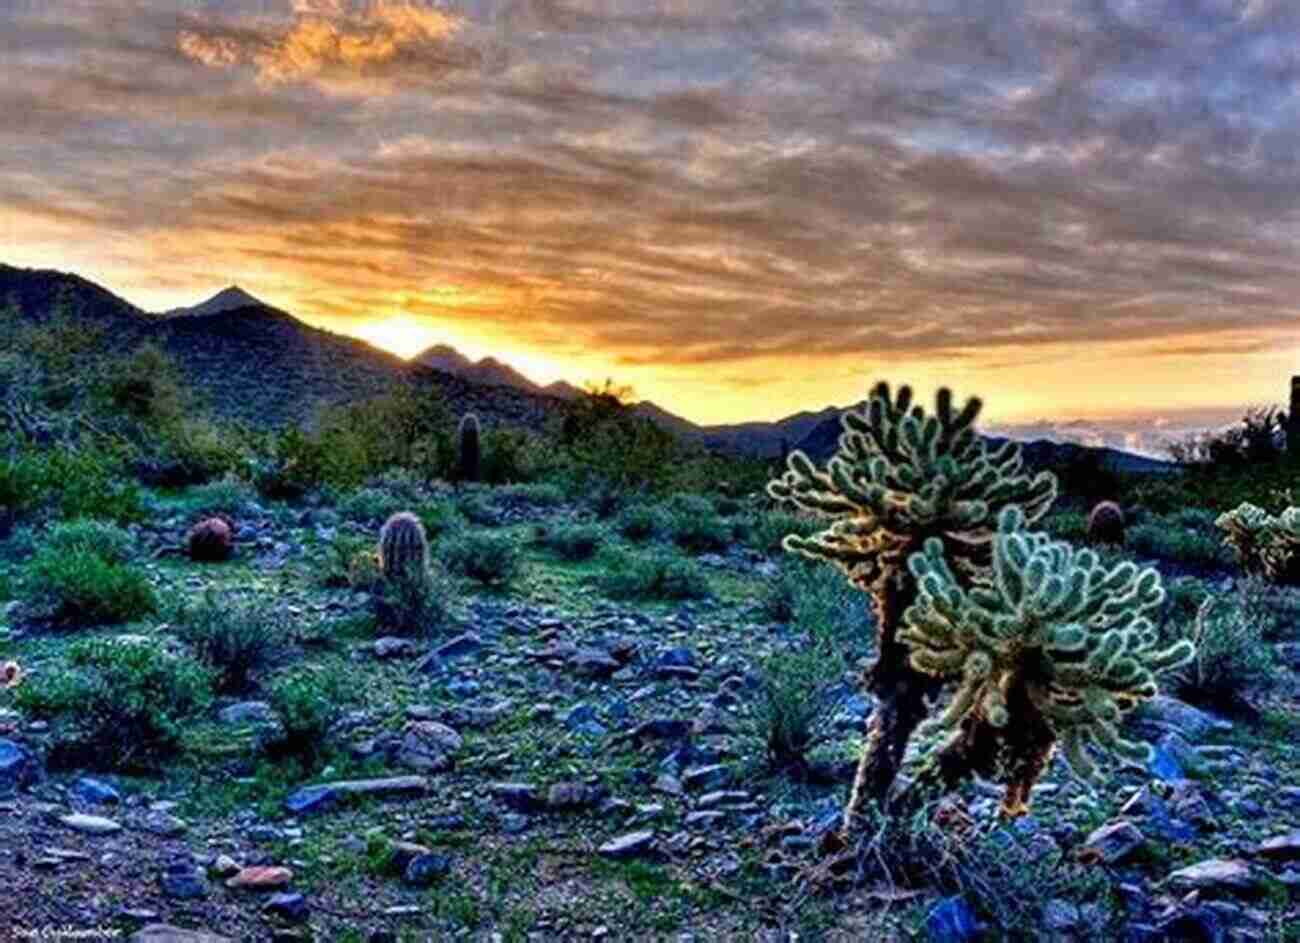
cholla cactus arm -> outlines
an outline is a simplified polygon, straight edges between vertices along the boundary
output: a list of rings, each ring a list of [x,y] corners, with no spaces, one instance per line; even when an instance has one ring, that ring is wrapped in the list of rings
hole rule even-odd
[[[1011,504],[1021,505],[1032,520],[1044,513],[1056,495],[1056,480],[1050,473],[1029,474],[1024,470],[1019,447],[1009,442],[994,448],[974,431],[982,403],[973,397],[957,410],[949,390],[938,392],[933,415],[913,403],[911,388],[901,387],[896,396],[884,382],[876,387],[864,408],[844,413],[836,452],[821,470],[802,451],[789,454],[785,473],[767,486],[774,499],[829,518],[826,530],[808,537],[788,536],[783,543],[788,551],[832,563],[858,588],[872,596],[876,615],[877,656],[866,683],[878,701],[869,723],[867,743],[846,814],[846,833],[866,798],[884,799],[893,783],[911,735],[927,714],[926,700],[936,694],[940,683],[909,663],[907,649],[896,639],[902,613],[915,599],[915,585],[906,560],[930,538],[937,540],[958,581],[969,582],[986,566],[997,513]]]
[[[1231,511],[1221,514],[1216,520],[1216,526],[1225,532],[1224,541],[1232,550],[1239,563],[1247,573],[1267,575],[1268,566],[1265,557],[1265,551],[1270,541],[1275,522],[1273,517],[1263,509],[1246,501]]]
[[[1024,515],[1015,507],[1003,511],[993,543],[992,579],[990,583],[963,588],[944,558],[942,543],[934,538],[908,562],[918,587],[916,602],[906,610],[899,639],[909,647],[912,667],[958,685],[952,701],[939,722],[955,732],[934,767],[948,786],[974,771],[994,776],[1007,784],[1004,813],[1023,812],[1031,788],[1058,743],[1076,773],[1089,777],[1096,772],[1087,747],[1133,759],[1145,759],[1149,748],[1124,740],[1117,729],[1124,713],[1156,694],[1156,674],[1189,661],[1195,652],[1189,640],[1161,649],[1149,615],[1165,599],[1158,573],[1125,562],[1108,569],[1092,553],[1026,530]]]

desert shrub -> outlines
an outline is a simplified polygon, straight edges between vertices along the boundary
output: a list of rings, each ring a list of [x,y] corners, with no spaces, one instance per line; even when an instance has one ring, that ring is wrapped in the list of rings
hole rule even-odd
[[[1264,624],[1257,614],[1246,611],[1237,600],[1210,597],[1203,601],[1187,633],[1197,648],[1193,661],[1174,673],[1174,688],[1178,696],[1190,703],[1227,710],[1251,710],[1246,694],[1250,689],[1268,680],[1274,664],[1271,646],[1264,640]]]
[[[666,529],[667,524],[662,513],[652,505],[641,503],[625,508],[619,515],[616,525],[617,531],[628,540],[639,541],[649,540]]]
[[[367,592],[371,591],[381,577],[380,562],[372,539],[348,534],[338,534],[328,543],[324,568],[320,572],[319,579],[323,586],[335,588],[345,588]]]
[[[157,597],[145,573],[124,561],[127,548],[98,523],[82,522],[60,532],[53,542],[41,548],[30,563],[25,589],[27,601],[54,623],[66,625],[114,624],[132,620],[157,610]]]
[[[319,439],[309,436],[299,427],[290,427],[265,436],[254,458],[250,459],[245,472],[261,496],[273,500],[297,500],[326,481],[326,463],[339,461],[338,456],[330,453],[326,445]]]
[[[733,532],[731,526],[715,512],[711,501],[702,495],[675,494],[664,503],[664,512],[669,534],[674,543],[690,552],[713,552],[725,550],[731,545]]]
[[[239,693],[249,689],[254,673],[266,667],[273,655],[290,638],[290,622],[284,611],[260,602],[220,598],[209,591],[200,602],[183,604],[175,609],[172,620],[180,637],[190,644],[199,660],[214,670],[215,686],[222,692]]]
[[[507,501],[516,501],[544,508],[551,508],[563,504],[566,499],[563,489],[557,484],[550,482],[512,483],[497,491]]]
[[[555,528],[546,537],[546,544],[549,549],[562,559],[572,562],[584,561],[593,558],[606,537],[605,532],[601,527],[591,524],[569,524]]]
[[[1059,485],[1060,493],[1063,497],[1079,499],[1090,505],[1102,500],[1116,500],[1122,492],[1122,484],[1119,476],[1098,450],[1070,445],[1062,446],[1059,455],[1047,463],[1047,469],[1056,475]]]
[[[788,623],[792,629],[812,639],[822,648],[846,654],[862,653],[869,647],[873,634],[873,616],[863,594],[857,592],[835,571],[799,558],[789,558],[783,561],[777,574],[767,585],[760,599],[761,612],[772,621]]]
[[[186,493],[187,502],[205,514],[224,514],[236,519],[244,515],[256,504],[257,494],[249,484],[232,475],[228,475],[219,479],[195,486]]]
[[[268,689],[268,701],[283,724],[283,738],[275,747],[276,752],[314,760],[328,753],[325,743],[329,730],[341,716],[345,705],[351,700],[348,695],[349,687],[343,675],[335,669],[303,667],[277,678]]]
[[[418,472],[425,480],[449,476],[455,460],[452,418],[444,403],[431,391],[403,388],[353,403],[324,408],[316,418],[314,441],[320,450],[319,473],[321,480],[341,487],[356,486],[387,469],[404,468]]]
[[[376,487],[367,487],[349,493],[338,502],[338,512],[347,519],[363,523],[374,523],[386,520],[394,514],[411,506],[407,498]]]
[[[28,454],[0,459],[0,538],[6,536],[20,516],[32,510],[39,502],[43,495],[40,472],[35,458]]]
[[[57,745],[50,758],[52,765],[106,767],[130,771],[152,768],[158,760],[176,752],[181,744],[182,725],[205,708],[211,701],[210,672],[192,659],[171,655],[150,641],[95,639],[76,643],[68,649],[68,667],[33,673],[16,691],[16,703],[25,713],[57,722]]]
[[[457,505],[460,514],[471,523],[480,526],[496,526],[501,523],[501,511],[489,495],[483,493],[475,492],[462,497]]]
[[[552,446],[535,435],[525,430],[494,424],[482,430],[482,454],[479,480],[491,484],[502,484],[530,482],[541,476],[555,464]]]
[[[120,458],[111,453],[91,448],[60,447],[41,453],[38,466],[42,492],[52,497],[54,506],[61,517],[72,519],[80,517],[105,519],[124,524],[144,519],[145,514],[139,486],[127,478]]]
[[[136,541],[127,530],[111,522],[84,518],[71,521],[57,523],[49,529],[42,546],[47,552],[64,554],[89,553],[109,563],[118,564],[126,563],[135,556]]]
[[[507,535],[479,532],[469,532],[448,540],[442,547],[442,558],[451,572],[461,574],[485,585],[501,587],[508,586],[519,573],[521,564],[519,549],[515,542]]]
[[[752,718],[757,735],[763,740],[768,760],[772,768],[802,779],[807,773],[807,753],[829,721],[842,698],[837,695],[843,664],[828,647],[814,644],[803,648],[775,652],[766,657],[760,664],[760,684],[755,698]]]
[[[601,572],[598,581],[603,591],[612,598],[658,599],[667,600],[703,598],[709,594],[708,580],[698,564],[669,550],[661,549],[643,552],[634,552],[610,548],[598,555]]]
[[[190,404],[180,372],[173,360],[158,346],[146,343],[119,357],[98,374],[94,383],[93,398],[100,411],[157,427],[167,425],[180,419]]]
[[[580,489],[588,505],[598,520],[605,521],[615,517],[625,508],[633,492],[607,480],[586,481]]]
[[[425,572],[413,571],[400,571],[390,577],[375,580],[372,584],[377,621],[380,631],[402,635],[424,636],[432,635],[447,624],[456,590],[455,584],[441,563],[435,563]]]
[[[739,513],[744,507],[744,502],[739,498],[729,495],[718,495],[713,498],[713,504],[715,512],[724,517],[730,517]]]
[[[1209,591],[1205,583],[1194,577],[1186,576],[1167,581],[1165,585],[1166,595],[1160,618],[1160,629],[1163,641],[1170,642],[1186,636],[1188,626],[1192,625],[1201,606],[1208,596]]]
[[[1221,540],[1212,534],[1179,526],[1173,521],[1166,518],[1140,524],[1129,528],[1125,540],[1127,549],[1140,556],[1179,563],[1183,565],[1210,568],[1222,568],[1231,565],[1231,557]]]
[[[1255,466],[1275,462],[1284,455],[1286,412],[1276,407],[1256,407],[1247,411],[1239,422],[1227,428],[1208,433],[1201,433],[1170,443],[1168,450],[1172,459],[1181,465],[1231,467]]]
[[[250,455],[241,436],[232,428],[220,426],[207,417],[187,416],[156,430],[148,430],[129,465],[136,477],[146,484],[159,487],[182,487],[207,482],[245,467]]]
[[[781,509],[760,511],[753,515],[746,538],[746,543],[755,550],[770,555],[782,553],[782,542],[787,535],[793,534],[803,537],[811,536],[824,528],[825,522],[819,520],[812,514]]]
[[[1088,527],[1088,515],[1081,511],[1057,510],[1045,516],[1040,523],[1040,527],[1056,539],[1074,542],[1083,542],[1087,539]]]
[[[456,504],[445,500],[439,500],[420,505],[416,513],[424,527],[430,540],[441,536],[458,533],[464,529],[466,520]]]

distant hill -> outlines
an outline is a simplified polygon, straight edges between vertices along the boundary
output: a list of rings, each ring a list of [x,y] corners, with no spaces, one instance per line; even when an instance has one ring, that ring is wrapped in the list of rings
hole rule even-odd
[[[237,286],[232,285],[199,304],[189,307],[174,308],[162,313],[163,317],[175,318],[184,317],[202,317],[234,311],[245,308],[270,307],[261,301]]]

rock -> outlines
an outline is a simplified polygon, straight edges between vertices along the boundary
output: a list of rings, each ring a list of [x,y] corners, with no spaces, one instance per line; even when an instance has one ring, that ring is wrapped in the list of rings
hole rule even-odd
[[[184,833],[189,827],[187,822],[165,812],[157,811],[149,811],[139,818],[135,823],[139,828],[152,834],[167,838],[176,837]]]
[[[30,751],[11,740],[0,738],[0,795],[4,795],[29,786],[43,778],[38,762]]]
[[[1266,840],[1260,844],[1256,850],[1257,856],[1279,861],[1295,861],[1300,860],[1300,828],[1292,831]]]
[[[972,943],[979,938],[981,931],[973,911],[960,895],[941,899],[927,914],[925,925],[928,939],[933,943]]]
[[[669,666],[658,666],[654,669],[656,677],[661,680],[669,681],[674,680],[690,682],[698,680],[700,673],[698,669],[686,666]]]
[[[1094,831],[1086,838],[1079,853],[1081,860],[1095,859],[1098,863],[1113,864],[1123,860],[1146,843],[1145,835],[1131,822],[1126,820],[1117,820],[1105,824]]]
[[[517,813],[507,813],[501,817],[501,827],[504,832],[508,834],[520,834],[526,830],[529,826],[531,821],[528,815]]]
[[[300,924],[306,922],[310,913],[310,909],[303,895],[295,893],[279,893],[272,896],[261,909],[263,913],[280,919],[292,924]]]
[[[70,790],[73,796],[89,805],[118,804],[121,799],[120,794],[112,785],[91,777],[81,777],[74,782]]]
[[[427,853],[414,857],[406,866],[403,873],[403,880],[407,885],[415,887],[428,887],[450,872],[451,862],[447,856],[433,853]]]
[[[165,865],[160,876],[160,888],[166,897],[181,900],[190,900],[202,898],[207,895],[209,887],[207,880],[191,860],[177,859]]]
[[[720,789],[728,785],[731,779],[730,769],[719,763],[687,770],[682,777],[682,784],[688,789],[706,789],[713,790]]]
[[[230,877],[241,870],[240,866],[234,859],[227,855],[220,855],[209,868],[209,872],[212,876],[220,878]]]
[[[1257,889],[1258,882],[1246,861],[1238,859],[1211,859],[1173,871],[1167,879],[1169,886],[1178,891],[1199,890],[1212,896],[1232,891],[1248,893]]]
[[[291,794],[285,801],[286,807],[291,813],[299,815],[321,811],[346,796],[390,797],[420,795],[427,791],[428,781],[424,776],[401,776],[378,779],[333,782],[303,787]]]
[[[1300,671],[1300,642],[1290,642],[1288,643],[1279,643],[1275,645],[1277,660],[1282,664],[1287,666],[1293,670]]]
[[[1180,700],[1166,695],[1159,695],[1142,703],[1133,715],[1133,719],[1140,724],[1152,724],[1178,732],[1191,741],[1198,742],[1213,730],[1231,729],[1231,724]]]
[[[447,660],[474,653],[483,648],[483,643],[480,637],[473,633],[465,633],[446,642],[436,649],[435,653],[440,659]]]
[[[203,931],[189,930],[165,924],[152,924],[137,931],[128,938],[128,943],[235,943],[232,939]]]
[[[278,889],[288,886],[294,877],[291,869],[284,867],[246,867],[225,881],[225,887],[233,889],[261,890]]]
[[[1147,764],[1147,770],[1152,776],[1161,781],[1168,782],[1176,781],[1185,778],[1184,772],[1174,754],[1162,744],[1153,745],[1151,758]]]
[[[397,758],[399,764],[408,768],[429,773],[445,772],[454,766],[454,754],[462,748],[463,741],[460,735],[449,727],[435,721],[409,721],[403,729],[403,737]]]
[[[584,649],[573,652],[566,660],[568,668],[578,675],[595,679],[606,680],[619,670],[623,666],[607,652],[596,649]]]
[[[1079,925],[1081,918],[1079,907],[1074,903],[1058,898],[1053,898],[1044,905],[1042,921],[1045,928],[1054,931],[1060,931],[1071,930]]]
[[[490,793],[509,808],[519,812],[533,812],[543,810],[546,804],[539,794],[536,788],[530,784],[524,783],[503,782],[492,784],[489,788]]]
[[[683,720],[668,718],[656,718],[643,722],[622,736],[627,739],[639,742],[649,739],[670,740],[679,740],[685,737],[691,730],[691,724]]]
[[[565,725],[572,731],[591,736],[602,736],[608,732],[607,728],[597,720],[595,708],[585,703],[581,703],[571,708],[564,718]]]
[[[604,857],[618,860],[632,858],[646,854],[650,850],[654,840],[654,831],[644,830],[624,834],[601,845],[598,849],[598,853]]]
[[[375,657],[386,660],[400,658],[413,657],[419,653],[420,648],[416,643],[409,639],[390,636],[384,636],[374,641],[371,646],[371,651]]]
[[[74,830],[85,834],[100,835],[112,834],[121,831],[122,827],[118,822],[104,817],[82,814],[72,814],[59,817],[58,822]]]
[[[233,704],[221,710],[218,715],[219,720],[223,723],[234,726],[270,726],[280,724],[279,718],[269,703],[262,701],[246,701]]]
[[[549,789],[546,802],[548,808],[554,810],[575,810],[593,807],[604,798],[602,789],[575,782],[554,783]]]

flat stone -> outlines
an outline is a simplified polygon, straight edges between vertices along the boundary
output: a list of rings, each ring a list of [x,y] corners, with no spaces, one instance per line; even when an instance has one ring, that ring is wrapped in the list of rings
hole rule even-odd
[[[727,766],[720,764],[713,764],[687,770],[682,777],[682,783],[688,790],[701,789],[717,790],[728,784],[731,779],[731,773]]]
[[[114,820],[103,817],[83,814],[71,814],[59,818],[60,823],[79,832],[86,834],[101,835],[112,834],[122,830],[122,826]]]
[[[323,810],[346,796],[392,797],[421,795],[427,791],[428,781],[424,776],[399,776],[377,779],[340,781],[303,787],[291,794],[285,801],[287,810],[295,814],[309,814]]]
[[[176,837],[188,830],[188,823],[183,820],[164,812],[156,811],[150,811],[141,816],[136,823],[141,829],[162,837]]]
[[[403,880],[407,885],[415,887],[429,887],[448,874],[451,869],[451,860],[447,856],[434,853],[425,853],[414,858],[408,862],[403,872]]]
[[[598,848],[598,852],[601,856],[613,859],[624,859],[636,857],[648,853],[654,841],[654,832],[647,830],[628,833],[617,837],[603,844]]]
[[[275,725],[279,724],[279,718],[269,703],[262,701],[246,701],[233,704],[221,710],[218,715],[219,720],[223,723],[236,726],[249,725],[262,726]]]
[[[581,783],[571,782],[554,783],[548,791],[546,803],[549,808],[555,810],[574,810],[592,807],[600,801],[601,791]]]
[[[1083,854],[1094,853],[1100,863],[1112,864],[1123,860],[1146,843],[1146,838],[1134,824],[1126,820],[1118,820],[1105,824],[1092,832],[1085,840],[1082,850]]]
[[[925,923],[927,936],[931,943],[972,943],[979,938],[982,932],[974,912],[968,903],[961,896],[953,896],[941,900],[933,906],[927,915]]]
[[[74,782],[70,790],[73,796],[85,803],[92,805],[117,804],[121,801],[121,795],[112,785],[91,777],[81,777]]]
[[[1259,886],[1248,862],[1240,859],[1211,859],[1173,871],[1167,879],[1170,886],[1179,891],[1200,890],[1210,894],[1229,891],[1250,892]]]
[[[1063,931],[1072,929],[1078,926],[1081,920],[1081,914],[1078,905],[1066,900],[1058,898],[1053,898],[1044,905],[1042,920],[1043,926],[1047,929],[1055,931]]]
[[[391,659],[412,657],[420,653],[420,648],[416,643],[409,639],[390,636],[384,636],[374,641],[371,646],[371,650],[375,657],[386,660]]]
[[[520,812],[528,812],[539,811],[545,807],[545,802],[533,785],[525,783],[503,782],[493,784],[488,788],[492,795],[508,807]]]
[[[1300,860],[1300,828],[1285,834],[1268,839],[1261,843],[1256,850],[1257,855],[1271,860],[1288,861]]]
[[[427,773],[445,772],[454,766],[453,756],[464,745],[461,736],[453,729],[435,721],[409,721],[403,729],[403,737],[397,760],[402,766]]]
[[[1141,704],[1133,716],[1136,721],[1153,723],[1175,730],[1193,742],[1198,742],[1213,730],[1231,729],[1231,723],[1222,720],[1199,708],[1167,695],[1159,695]]]
[[[165,924],[152,924],[138,930],[128,938],[128,943],[234,943],[233,939],[204,931],[191,930]]]
[[[288,886],[293,878],[292,870],[285,867],[246,867],[225,881],[225,887],[233,889],[261,890],[278,889]]]
[[[272,896],[262,908],[264,914],[273,916],[292,924],[298,924],[306,922],[310,913],[310,909],[303,895],[295,893],[279,893]]]
[[[0,738],[0,795],[4,795],[30,785],[41,778],[38,764],[33,754],[24,747],[9,739]]]
[[[191,862],[174,862],[163,869],[159,882],[163,893],[170,898],[180,900],[191,900],[205,897],[210,889],[205,878]]]

